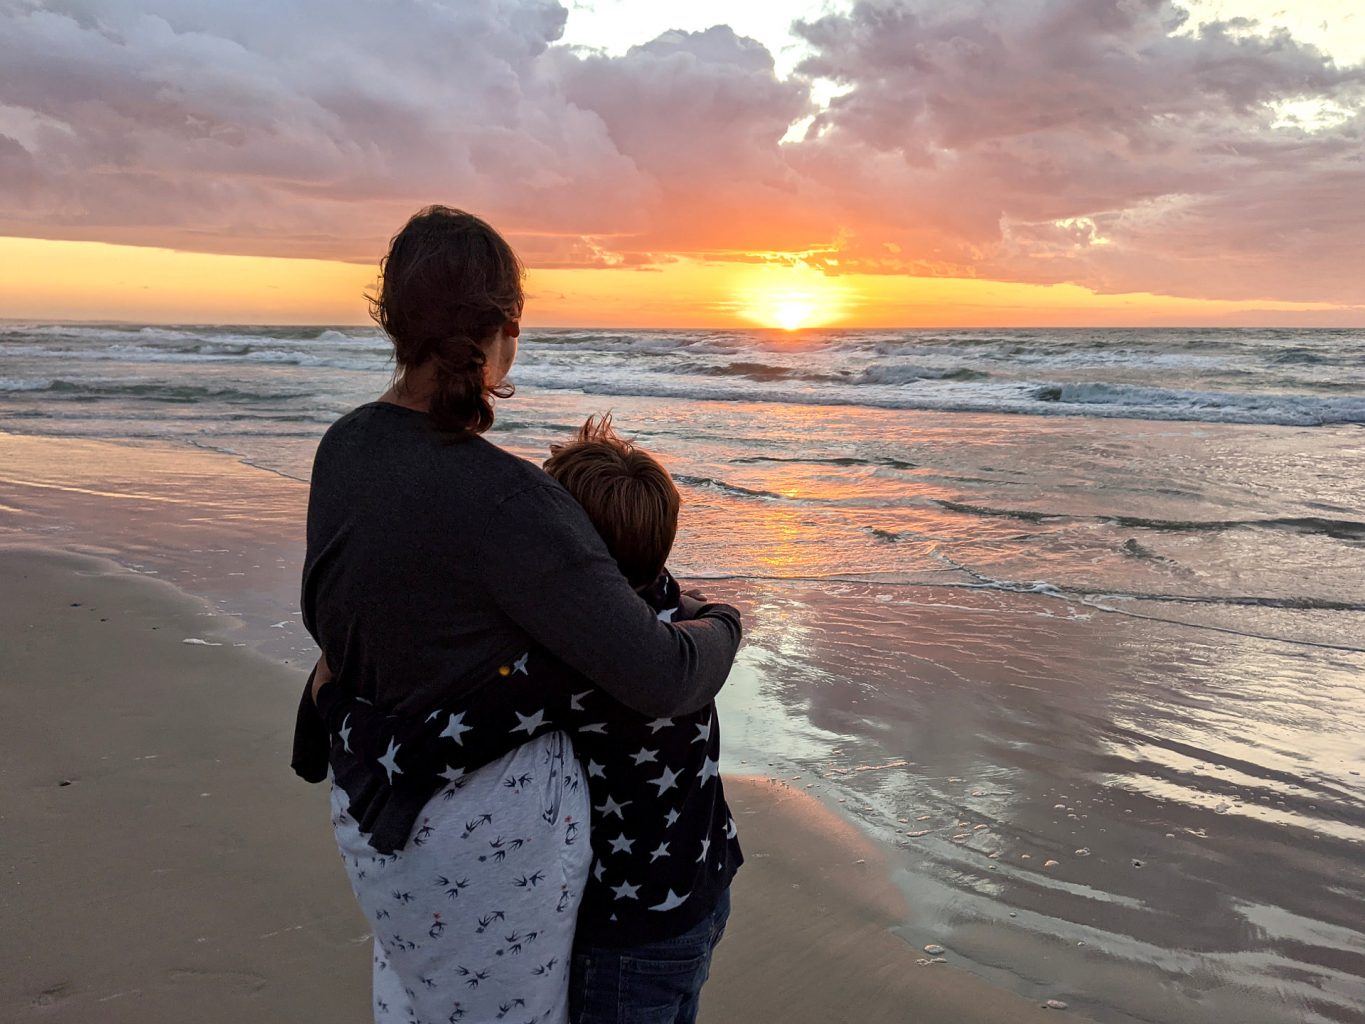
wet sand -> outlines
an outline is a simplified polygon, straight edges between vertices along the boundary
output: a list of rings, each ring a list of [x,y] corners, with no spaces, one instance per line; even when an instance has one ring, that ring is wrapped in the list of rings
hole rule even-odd
[[[1114,1024],[1365,1023],[1364,762],[1359,737],[1365,722],[1365,654],[1314,645],[1352,639],[1353,611],[1172,606],[1129,615],[1124,602],[965,586],[956,571],[871,580],[710,579],[703,588],[745,610],[746,644],[720,700],[726,770],[775,776],[854,823],[886,855],[896,894],[873,900],[880,943],[890,928],[915,954],[877,977],[908,971],[917,993],[945,983],[948,998],[994,989],[1017,994],[1028,1008],[1058,997],[1078,1016]],[[0,434],[0,544],[30,543],[104,557],[209,600],[187,622],[235,631],[228,648],[198,648],[198,655],[268,654],[258,677],[271,679],[244,709],[226,703],[203,706],[212,721],[248,722],[252,743],[274,745],[251,757],[259,797],[215,808],[253,851],[251,810],[260,804],[331,872],[331,844],[312,831],[313,795],[282,768],[296,683],[277,664],[311,662],[313,646],[296,617],[306,484],[217,453],[180,446]],[[824,987],[881,994],[916,1013],[923,1004],[860,974],[824,969],[831,942],[795,910],[771,936],[727,944],[716,973],[716,993],[733,977],[735,1003],[802,993],[785,1012],[816,1014]],[[704,489],[691,489],[680,551],[728,531],[781,566],[799,510],[775,504],[743,517]],[[756,922],[776,921],[798,877],[773,890],[757,888],[772,870],[803,871],[812,829],[794,823],[790,839],[771,840],[772,858],[751,857],[735,895]],[[18,719],[51,733],[74,686],[19,702]],[[150,746],[118,755],[132,763],[195,723],[179,710],[146,726]],[[362,1001],[364,982],[340,968],[339,952],[317,977]],[[768,815],[745,832],[746,850],[762,852],[785,817]],[[1359,560],[1345,540],[1337,546],[1343,572],[1318,574],[1332,586],[1348,586]],[[1297,549],[1267,534],[1261,551],[1292,567]],[[929,942],[945,945],[949,965],[915,966]],[[48,934],[37,945],[6,937],[4,951],[68,948]],[[10,646],[0,638],[0,676],[9,687]],[[34,738],[42,765],[62,748]],[[120,710],[97,724],[112,736],[122,726]],[[1034,528],[1025,520],[983,519],[1009,530]],[[335,912],[351,921],[339,874]],[[1213,615],[1217,630],[1181,624]],[[237,892],[227,885],[209,896],[230,903]],[[244,757],[234,748],[221,761],[241,768]],[[927,518],[922,526],[936,536],[948,524]],[[747,915],[737,913],[731,936],[742,935]],[[868,922],[853,912],[843,919],[855,930]],[[256,902],[273,914],[269,891]],[[80,737],[104,734],[87,722]],[[1072,507],[1073,491],[1051,507]]]
[[[1056,1021],[1058,1015],[952,966],[952,950],[935,955],[916,950],[890,930],[914,913],[889,877],[891,865],[885,851],[812,797],[768,777],[726,777],[726,792],[744,845],[746,862],[735,884],[735,905],[702,1005],[707,1021],[781,1021],[793,1024],[1009,1021]],[[1087,1020],[1071,1012],[1066,1019]]]
[[[0,1020],[77,1022],[308,1020],[360,1023],[368,1018],[369,936],[336,860],[321,789],[302,784],[288,770],[289,731],[300,678],[296,671],[251,652],[230,621],[169,585],[92,558],[29,548],[0,549],[0,719],[9,725],[0,755],[4,937],[0,941]],[[712,1021],[1024,1021],[1055,1016],[948,964],[918,965],[925,958],[889,930],[908,914],[882,849],[809,797],[768,781],[734,779],[730,786],[749,861],[736,882],[734,914],[705,997],[705,1018]]]

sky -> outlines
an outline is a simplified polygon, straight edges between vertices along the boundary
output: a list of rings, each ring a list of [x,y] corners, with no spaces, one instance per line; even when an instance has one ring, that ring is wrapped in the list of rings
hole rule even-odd
[[[0,0],[0,317],[184,322],[359,323],[388,238],[421,205],[437,201],[478,212],[507,235],[529,265],[527,323],[572,326],[890,326],[1142,324],[1365,325],[1365,19],[1347,0],[830,0],[775,2],[628,0],[300,0],[283,6],[254,0]]]

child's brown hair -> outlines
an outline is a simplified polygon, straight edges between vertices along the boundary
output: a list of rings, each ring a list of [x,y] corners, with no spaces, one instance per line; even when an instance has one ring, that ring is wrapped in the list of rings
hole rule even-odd
[[[653,582],[662,572],[675,538],[681,501],[678,490],[666,469],[652,456],[616,434],[610,416],[590,417],[572,442],[551,446],[551,455],[543,466],[584,508],[627,580],[637,589]]]

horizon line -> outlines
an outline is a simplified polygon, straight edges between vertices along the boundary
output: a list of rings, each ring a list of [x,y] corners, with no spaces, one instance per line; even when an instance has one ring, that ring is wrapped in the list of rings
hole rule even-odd
[[[851,331],[905,331],[1060,330],[1069,331],[1092,330],[1172,330],[1227,331],[1267,330],[1350,331],[1365,332],[1365,320],[1358,324],[1326,325],[1319,324],[1269,323],[1254,324],[1148,323],[1110,324],[1094,323],[1042,324],[913,324],[877,326],[829,325],[791,329],[750,325],[595,325],[540,324],[522,327],[523,331],[601,330],[606,331],[726,331],[738,333],[759,333],[798,336],[805,334]],[[363,323],[315,321],[135,320],[112,318],[45,318],[0,316],[0,324],[30,324],[41,326],[230,327],[257,328],[313,327],[320,328],[357,328],[370,326],[378,333],[383,333],[378,326]]]

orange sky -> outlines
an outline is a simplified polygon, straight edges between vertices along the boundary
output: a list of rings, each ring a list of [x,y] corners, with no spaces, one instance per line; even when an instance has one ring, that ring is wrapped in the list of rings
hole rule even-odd
[[[474,211],[506,234],[531,269],[528,321],[532,326],[1365,325],[1365,166],[1358,157],[1365,124],[1365,21],[1343,0],[1150,0],[1140,3],[999,3],[994,0],[807,0],[738,6],[730,0],[499,0],[498,4],[383,5],[337,0],[323,18],[310,8],[172,0],[76,7],[39,1],[0,8],[0,318],[171,322],[364,322],[365,292],[386,242],[411,214],[435,200]]]
[[[1364,312],[1314,303],[1209,301],[1137,293],[1102,295],[1074,285],[1033,285],[954,278],[851,274],[831,277],[808,267],[681,260],[656,269],[531,269],[525,322],[531,326],[747,327],[818,326],[877,327],[916,326],[1191,324],[1361,324]],[[375,278],[376,268],[334,261],[215,255],[99,243],[0,238],[0,315],[12,319],[238,323],[365,323],[364,294]]]

